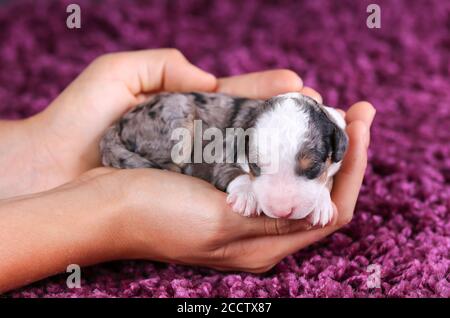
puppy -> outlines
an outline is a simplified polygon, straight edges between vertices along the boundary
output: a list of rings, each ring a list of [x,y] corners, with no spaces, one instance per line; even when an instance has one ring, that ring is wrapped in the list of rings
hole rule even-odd
[[[333,218],[333,209],[330,196],[333,176],[339,169],[347,147],[348,139],[345,133],[345,121],[337,111],[299,93],[290,93],[276,96],[267,100],[257,100],[212,93],[162,93],[153,96],[149,101],[136,107],[123,116],[118,122],[108,129],[100,143],[103,165],[121,168],[156,168],[174,171],[204,179],[219,189],[228,193],[227,201],[235,212],[247,216],[265,214],[269,217],[299,219],[308,217],[313,225],[325,225]],[[207,158],[207,153],[215,159]]]

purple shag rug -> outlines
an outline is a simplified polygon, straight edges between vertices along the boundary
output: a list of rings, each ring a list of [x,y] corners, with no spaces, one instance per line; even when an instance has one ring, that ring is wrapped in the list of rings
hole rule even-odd
[[[372,134],[369,165],[353,222],[337,233],[285,259],[269,273],[258,275],[243,273],[222,273],[207,269],[142,261],[114,262],[83,269],[81,289],[66,289],[65,275],[54,276],[6,295],[12,297],[372,297],[450,297],[450,1],[375,1],[381,6],[381,29],[366,28],[367,1],[253,1],[163,0],[147,1],[80,1],[82,16],[82,30],[68,30],[65,26],[67,1],[16,1],[0,7],[0,118],[23,118],[41,110],[95,57],[106,52],[157,47],[178,47],[193,63],[220,76],[273,68],[290,68],[299,73],[306,84],[320,90],[327,104],[347,108],[349,104],[362,99],[371,101],[378,111]],[[367,267],[372,264],[379,265],[381,270],[381,288],[369,288]]]

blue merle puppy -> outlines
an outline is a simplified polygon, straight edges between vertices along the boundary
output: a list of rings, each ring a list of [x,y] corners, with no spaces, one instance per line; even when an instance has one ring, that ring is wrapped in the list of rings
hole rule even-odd
[[[347,147],[348,140],[345,130],[345,121],[337,111],[299,93],[290,93],[276,96],[266,100],[249,99],[216,93],[160,93],[128,112],[115,124],[107,130],[100,144],[103,165],[119,168],[153,168],[169,170],[204,179],[219,189],[228,193],[227,201],[235,212],[247,216],[253,216],[263,213],[270,217],[297,219],[308,217],[313,225],[326,225],[333,217],[333,209],[330,196],[333,176],[339,169]],[[199,160],[194,150],[200,146],[200,155],[204,154],[210,140],[203,140],[208,131],[222,134],[223,151],[215,150],[214,157],[221,160]],[[187,137],[180,142],[176,132],[187,132]],[[232,128],[245,134],[228,134]],[[184,152],[181,157],[173,154]]]

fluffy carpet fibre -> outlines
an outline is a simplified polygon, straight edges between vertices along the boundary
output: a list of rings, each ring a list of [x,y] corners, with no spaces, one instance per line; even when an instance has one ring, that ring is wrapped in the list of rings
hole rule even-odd
[[[5,118],[24,118],[42,110],[95,57],[106,52],[157,47],[177,47],[194,63],[207,70],[221,76],[273,68],[289,68],[299,73],[306,84],[320,90],[327,104],[344,108],[361,99],[372,101],[378,112],[373,128],[368,168],[353,221],[340,231],[317,243],[288,257],[267,274],[223,273],[203,268],[171,265],[145,261],[114,262],[82,269],[82,289],[68,289],[65,283],[66,275],[58,275],[8,293],[7,297],[450,297],[450,15],[450,1],[375,1],[381,6],[381,29],[369,29],[366,25],[366,1],[255,1],[196,0],[164,1],[80,1],[82,16],[82,30],[68,30],[65,25],[67,1],[15,1],[0,8],[0,117]],[[376,288],[367,283],[372,268],[381,270],[380,287]]]

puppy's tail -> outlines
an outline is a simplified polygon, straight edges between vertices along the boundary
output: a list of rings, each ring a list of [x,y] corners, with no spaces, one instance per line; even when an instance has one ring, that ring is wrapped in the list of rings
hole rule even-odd
[[[114,125],[107,130],[100,143],[100,151],[102,164],[105,166],[109,166],[117,168],[127,169],[138,168],[160,168],[159,165],[142,156],[136,152],[136,145],[130,141],[123,141],[120,136],[120,130],[119,125]]]

